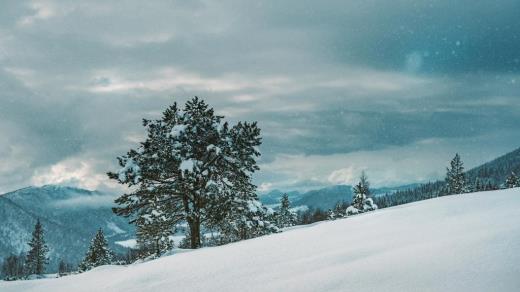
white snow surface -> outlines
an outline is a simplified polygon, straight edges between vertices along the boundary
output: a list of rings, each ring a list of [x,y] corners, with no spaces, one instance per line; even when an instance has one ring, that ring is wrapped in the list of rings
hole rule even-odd
[[[97,268],[87,273],[54,279],[11,282],[0,282],[0,292],[23,291],[122,291],[126,292],[139,291],[400,291],[520,291],[520,188],[507,190],[449,196],[375,211],[343,219],[315,224],[307,227],[295,228],[281,233],[218,247],[177,254],[148,262],[126,266],[106,266]]]

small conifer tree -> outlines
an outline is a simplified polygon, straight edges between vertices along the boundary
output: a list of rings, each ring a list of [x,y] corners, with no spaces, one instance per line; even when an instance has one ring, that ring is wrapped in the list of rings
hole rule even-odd
[[[464,167],[460,157],[458,153],[457,153],[450,163],[450,167],[447,168],[446,183],[446,194],[450,195],[453,194],[460,194],[468,192],[464,171]]]
[[[520,180],[513,171],[512,173],[511,171],[511,175],[506,179],[505,186],[507,188],[512,188],[519,187],[520,185]]]
[[[291,211],[290,208],[290,202],[287,194],[284,194],[281,199],[280,202],[280,208],[277,215],[277,226],[280,228],[289,227],[295,225],[296,221],[296,214]]]
[[[113,254],[108,247],[108,244],[104,236],[102,229],[99,229],[93,239],[84,259],[79,266],[80,273],[86,271],[98,266],[112,264]]]
[[[26,264],[27,274],[30,275],[34,274],[38,275],[42,275],[45,271],[45,267],[48,263],[47,255],[49,251],[49,249],[45,242],[44,236],[44,232],[43,228],[39,219],[38,219],[33,232],[31,241],[29,243],[30,249],[27,255]]]

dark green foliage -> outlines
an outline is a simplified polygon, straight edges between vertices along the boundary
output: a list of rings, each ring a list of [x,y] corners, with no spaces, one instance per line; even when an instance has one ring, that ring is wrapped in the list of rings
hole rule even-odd
[[[507,188],[511,188],[520,187],[520,180],[513,171],[510,176],[506,179],[505,186]]]
[[[458,153],[457,153],[450,163],[450,167],[447,169],[446,180],[445,178],[446,184],[446,195],[459,194],[465,193],[469,191],[466,180],[463,163]]]
[[[173,223],[160,213],[156,212],[152,212],[152,213],[136,222],[136,229],[137,241],[140,252],[140,257],[144,258],[152,255],[158,257],[173,248],[173,242],[170,238],[174,233]]]
[[[281,197],[280,202],[280,206],[279,210],[275,213],[276,219],[276,224],[279,228],[283,228],[292,226],[296,224],[296,214],[291,211],[290,208],[290,202],[287,194],[285,194]]]
[[[209,240],[214,242],[206,244],[219,245],[260,236],[278,231],[278,227],[273,223],[275,220],[272,210],[267,208],[260,203],[257,199],[251,200],[249,195],[242,199],[240,193],[230,206],[231,209],[225,212],[227,220],[222,221],[208,224],[211,230],[217,231],[220,236],[214,236]]]
[[[30,248],[28,254],[27,253],[26,266],[27,274],[30,275],[34,274],[39,275],[44,274],[45,270],[45,266],[48,262],[47,254],[49,251],[49,249],[45,242],[44,235],[44,231],[39,219],[38,219],[33,232],[31,241],[28,244]]]
[[[359,210],[363,210],[364,203],[367,198],[369,197],[370,193],[370,188],[367,176],[366,175],[363,171],[360,177],[360,180],[357,185],[356,184],[353,188],[354,198],[353,196],[352,206]]]
[[[379,208],[384,208],[399,205],[422,200],[438,197],[440,192],[444,187],[444,182],[438,181],[440,182],[428,183],[424,184],[417,187],[406,190],[403,190],[381,196],[374,197],[374,201]]]
[[[92,240],[89,248],[84,259],[80,264],[78,268],[80,272],[86,271],[98,266],[112,264],[113,254],[108,247],[108,244],[104,236],[102,229],[99,229],[95,236]]]
[[[309,210],[299,212],[297,221],[298,225],[302,225],[311,224],[316,222],[323,221],[327,220],[328,218],[329,213],[319,208],[316,208],[312,209],[307,209]]]
[[[234,212],[249,212],[244,207],[257,200],[255,192],[256,188],[252,183],[252,174],[259,169],[256,160],[260,155],[257,148],[261,143],[260,130],[255,123],[240,122],[233,126],[223,121],[223,117],[214,114],[214,110],[202,100],[196,97],[186,102],[183,111],[175,103],[163,112],[162,118],[158,120],[144,120],[143,124],[147,130],[147,137],[137,150],[131,150],[124,156],[118,158],[121,170],[116,173],[108,173],[109,177],[134,188],[133,192],[123,195],[115,201],[120,207],[113,209],[116,214],[132,218],[132,222],[138,226],[155,225],[160,222],[161,230],[142,234],[151,234],[150,240],[157,240],[156,236],[164,237],[178,222],[185,221],[189,224],[190,248],[198,248],[202,245],[201,234],[203,225],[215,227],[228,224],[233,220],[243,221],[248,215],[238,216]],[[232,224],[238,226],[239,221]]]
[[[59,262],[58,267],[58,275],[60,276],[64,276],[69,274],[74,271],[74,269],[73,265],[61,259]]]
[[[25,275],[25,255],[18,255],[20,256],[12,255],[8,256],[10,257],[5,258],[2,264],[2,268],[1,272],[3,279],[7,281],[11,281],[21,279],[23,279]]]
[[[492,161],[470,170],[466,174],[468,181],[473,182],[477,178],[479,178],[487,185],[489,181],[492,186],[496,187],[502,184],[512,172],[517,174],[520,173],[520,148],[500,157]]]
[[[354,195],[352,205],[346,209],[346,215],[348,216],[353,215],[364,212],[376,210],[378,207],[374,202],[372,198],[368,197],[371,195],[370,190],[368,179],[365,173],[366,172],[362,172],[359,183],[353,187],[353,191]]]

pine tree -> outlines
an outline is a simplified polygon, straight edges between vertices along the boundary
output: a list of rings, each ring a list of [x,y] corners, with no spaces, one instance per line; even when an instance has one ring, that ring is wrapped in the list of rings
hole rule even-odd
[[[511,171],[511,175],[506,179],[505,186],[507,188],[513,188],[520,187],[520,180],[513,171],[512,173]]]
[[[364,171],[363,171],[360,177],[360,181],[353,188],[354,197],[351,206],[348,207],[346,211],[347,215],[352,215],[368,211],[377,210],[377,205],[373,202],[372,198],[369,198],[370,194],[370,185],[367,177]]]
[[[344,202],[338,202],[335,206],[333,211],[335,218],[341,218],[345,216],[346,214],[346,209],[347,207]]]
[[[368,179],[364,171],[363,171],[361,175],[360,180],[358,184],[354,186],[353,191],[354,195],[352,203],[352,206],[360,211],[363,211],[363,206],[366,199],[370,194],[369,185]]]
[[[296,221],[296,214],[291,211],[290,208],[290,202],[287,194],[285,194],[281,196],[279,212],[278,210],[277,215],[277,225],[279,228],[283,228],[288,227],[295,225]]]
[[[84,259],[79,266],[80,273],[86,271],[98,266],[112,264],[113,254],[108,247],[108,244],[104,236],[102,229],[99,229],[93,239]]]
[[[60,276],[64,276],[72,272],[73,269],[71,264],[67,263],[65,260],[61,259],[59,262],[58,269],[58,275]]]
[[[123,195],[115,201],[120,206],[114,209],[115,214],[132,218],[130,222],[135,223],[158,211],[172,227],[180,221],[188,222],[191,248],[199,248],[201,244],[201,226],[211,224],[228,224],[228,218],[241,218],[228,213],[241,211],[232,207],[238,196],[247,196],[246,201],[256,201],[254,191],[256,187],[252,183],[252,174],[259,169],[256,160],[260,155],[258,147],[261,143],[260,130],[255,123],[240,122],[231,126],[202,100],[196,97],[186,102],[183,111],[175,103],[164,111],[161,120],[143,120],[148,133],[146,140],[142,142],[137,150],[131,150],[124,156],[118,158],[121,169],[117,172],[108,173],[109,177],[133,188],[133,192]]]
[[[335,220],[336,218],[335,212],[331,209],[328,210],[327,220]]]
[[[175,220],[172,220],[171,217],[165,215],[164,207],[165,206],[157,203],[149,206],[152,210],[144,212],[145,214],[141,216],[135,221],[137,241],[139,249],[139,258],[145,258],[151,256],[158,257],[170,250],[174,247],[172,237],[175,232]]]
[[[277,232],[278,228],[274,223],[273,214],[273,210],[264,206],[257,200],[249,200],[247,195],[241,198],[237,198],[227,211],[223,212],[223,216],[227,219],[215,222],[215,224],[210,223],[209,225],[212,229],[217,231],[219,235],[218,240],[219,240],[218,244],[222,244],[256,237],[271,233]]]
[[[276,225],[273,210],[262,205],[256,194],[256,187],[250,182],[251,178],[243,177],[248,182],[241,185],[232,196],[228,195],[215,197],[211,203],[220,212],[216,212],[207,220],[206,227],[215,232],[220,235],[212,238],[212,244],[224,244],[235,241],[247,239],[279,231]]]
[[[144,258],[152,255],[155,257],[159,257],[166,252],[172,249],[175,246],[171,237],[174,233],[174,229],[168,224],[165,228],[161,223],[163,222],[152,221],[144,222],[140,224],[136,224],[136,230],[137,242],[140,252],[140,258]]]
[[[483,190],[484,188],[482,184],[480,179],[477,177],[475,180],[474,191],[479,192]]]
[[[2,268],[1,273],[6,281],[11,281],[21,279],[25,276],[25,257],[23,254],[19,256],[13,255],[8,256],[10,257],[5,258],[2,264]]]
[[[31,241],[28,244],[30,249],[27,255],[26,264],[27,274],[30,275],[34,274],[38,275],[42,275],[45,271],[45,267],[48,263],[47,253],[49,252],[49,249],[45,242],[44,235],[44,231],[39,219],[38,219],[33,232]]]
[[[448,195],[455,194],[460,194],[468,192],[468,188],[467,188],[465,176],[463,163],[460,158],[459,154],[457,153],[450,163],[451,168],[447,168],[446,183],[446,192]]]

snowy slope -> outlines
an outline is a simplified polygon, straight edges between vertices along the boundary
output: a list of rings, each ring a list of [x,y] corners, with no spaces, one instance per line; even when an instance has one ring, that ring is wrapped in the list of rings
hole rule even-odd
[[[150,262],[124,267],[106,266],[84,274],[57,279],[17,282],[0,282],[0,292],[21,291],[263,291],[520,291],[520,189],[502,191],[478,193],[444,197],[382,210],[346,219],[316,224],[312,226],[298,228],[282,233],[219,247],[178,254]]]

